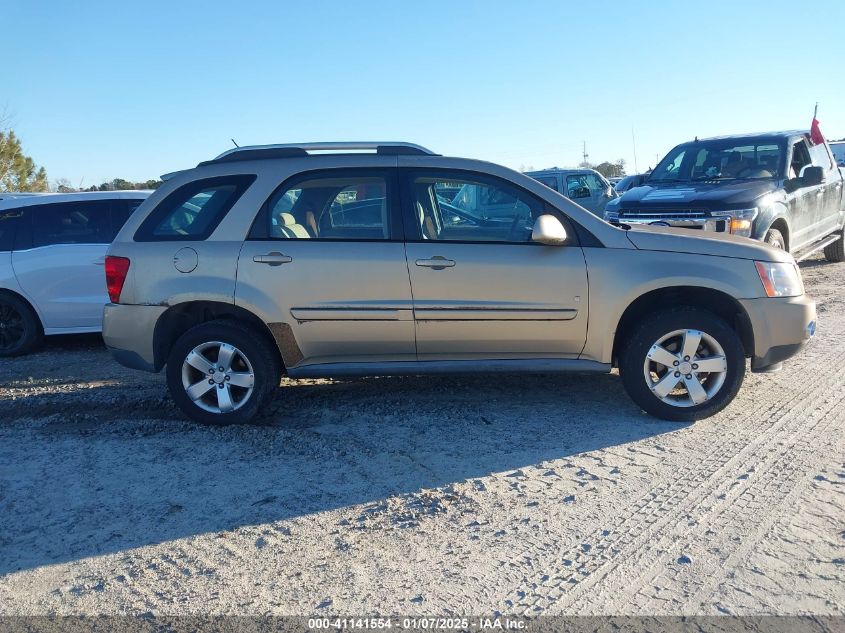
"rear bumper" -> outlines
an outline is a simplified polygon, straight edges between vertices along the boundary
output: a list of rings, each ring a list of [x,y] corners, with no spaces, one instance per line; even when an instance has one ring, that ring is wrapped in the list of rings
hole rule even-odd
[[[104,307],[102,335],[106,345],[117,362],[127,367],[152,372],[156,372],[154,352],[154,330],[160,316],[166,311],[168,307],[156,306],[110,304]]]
[[[740,301],[749,317],[753,329],[754,347],[751,365],[752,371],[763,371],[797,354],[814,335],[816,322],[816,303],[805,294],[798,297],[746,299]]]

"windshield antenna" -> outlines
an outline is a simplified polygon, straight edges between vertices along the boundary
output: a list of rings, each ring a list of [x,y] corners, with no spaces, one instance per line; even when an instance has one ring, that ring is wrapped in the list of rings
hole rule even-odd
[[[237,142],[232,138],[230,139],[235,146],[237,148],[241,147],[237,144]]]

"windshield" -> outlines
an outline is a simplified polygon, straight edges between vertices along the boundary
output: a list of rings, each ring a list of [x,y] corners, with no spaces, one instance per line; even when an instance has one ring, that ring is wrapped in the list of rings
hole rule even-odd
[[[669,153],[654,170],[648,182],[679,182],[747,179],[764,179],[776,177],[782,165],[783,148],[778,143],[772,142],[751,143],[739,141],[711,141],[694,143],[678,146]]]

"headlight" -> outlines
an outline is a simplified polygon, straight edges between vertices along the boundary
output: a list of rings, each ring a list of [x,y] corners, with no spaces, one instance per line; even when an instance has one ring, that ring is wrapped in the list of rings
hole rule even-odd
[[[714,217],[725,218],[729,224],[729,232],[736,235],[750,237],[751,233],[753,220],[758,216],[758,208],[755,208],[725,211],[715,211],[710,214]]]
[[[767,297],[790,297],[803,295],[804,290],[800,272],[796,264],[792,263],[778,263],[755,261],[755,265]]]

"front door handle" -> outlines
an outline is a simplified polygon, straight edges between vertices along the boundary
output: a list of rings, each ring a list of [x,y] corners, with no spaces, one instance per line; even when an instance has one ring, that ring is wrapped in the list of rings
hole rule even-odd
[[[278,252],[273,252],[263,255],[257,255],[253,257],[253,262],[265,264],[272,266],[278,266],[283,264],[292,262],[292,257],[284,255]]]
[[[431,268],[435,270],[441,270],[448,267],[453,267],[456,265],[456,261],[439,256],[435,256],[429,259],[417,259],[415,263],[418,266]]]

